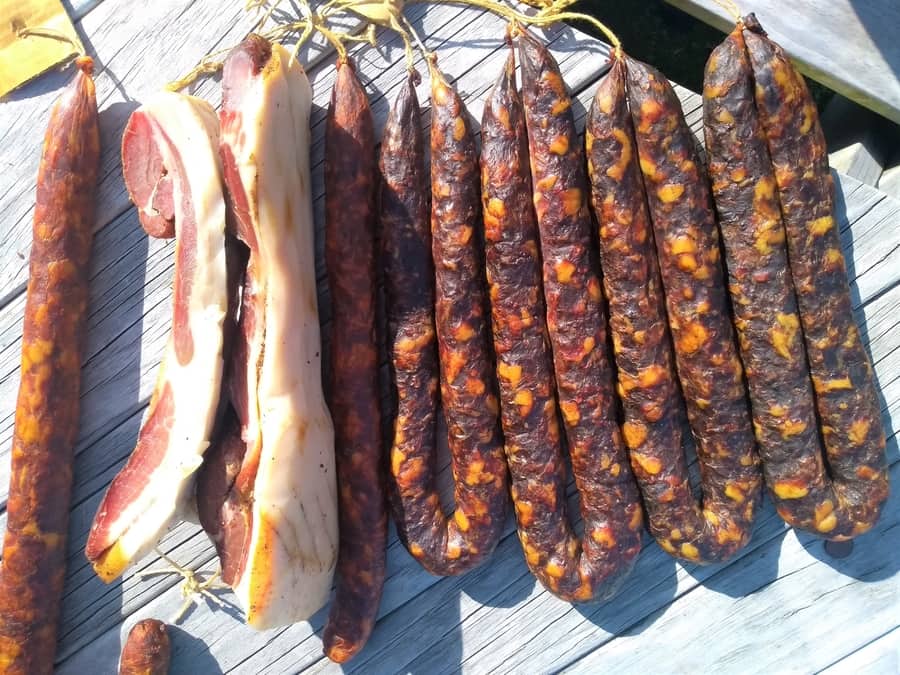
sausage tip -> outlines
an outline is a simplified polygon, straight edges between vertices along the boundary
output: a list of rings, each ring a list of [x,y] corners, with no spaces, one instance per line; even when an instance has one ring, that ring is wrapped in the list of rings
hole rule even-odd
[[[88,76],[92,76],[94,72],[94,61],[91,56],[84,55],[77,58],[75,62],[76,67],[83,73]]]

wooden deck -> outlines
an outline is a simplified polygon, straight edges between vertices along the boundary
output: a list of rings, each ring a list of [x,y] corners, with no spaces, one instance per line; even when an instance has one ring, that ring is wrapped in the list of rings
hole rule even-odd
[[[862,105],[900,124],[900,43],[897,39],[897,28],[900,24],[900,4],[893,0],[739,0],[737,4],[743,13],[756,12],[763,26],[787,51],[807,75]],[[735,20],[718,0],[665,0],[724,31],[732,31]]]
[[[900,667],[900,476],[896,431],[900,422],[900,204],[849,177],[839,179],[839,209],[856,308],[880,383],[894,493],[876,530],[856,540],[852,556],[836,560],[824,553],[822,541],[789,530],[766,502],[748,548],[728,565],[701,567],[677,563],[647,538],[640,560],[620,595],[608,604],[578,607],[559,601],[541,588],[526,568],[511,518],[494,558],[483,567],[459,578],[436,578],[424,572],[392,535],[388,557],[388,577],[378,623],[367,649],[345,670],[362,673],[716,672],[897,672]],[[141,617],[171,618],[182,602],[177,576],[141,579],[140,572],[161,566],[152,556],[110,587],[98,581],[84,559],[82,549],[92,517],[106,487],[132,450],[169,329],[173,243],[146,238],[123,192],[118,146],[127,115],[149,94],[184,72],[206,53],[238,42],[251,23],[235,0],[106,0],[74,5],[83,41],[98,61],[97,82],[104,150],[84,369],[81,434],[77,449],[69,560],[58,656],[59,672],[76,674],[113,673],[124,634]],[[0,108],[0,407],[0,510],[6,501],[35,176],[49,107],[66,77],[53,74],[12,95]],[[200,602],[174,630],[173,673],[339,671],[321,654],[322,611],[311,622],[259,633],[243,625],[236,610]],[[470,8],[411,5],[407,13],[464,95],[476,120],[481,116],[481,98],[499,72],[505,55],[502,21]],[[605,46],[566,26],[544,32],[577,99],[576,113],[582,119],[605,63]],[[382,32],[379,50],[359,45],[353,52],[372,98],[376,123],[380,128],[405,68],[398,38]],[[313,167],[317,222],[322,225],[322,126],[335,70],[329,52],[317,42],[301,52],[315,89]],[[182,565],[213,571],[216,563],[211,545],[196,524],[180,524],[166,536],[160,547]],[[700,122],[700,98],[679,88],[688,120],[696,130]],[[219,104],[219,83],[206,80],[195,92]],[[323,324],[329,321],[322,266],[318,267]],[[427,108],[427,80],[418,93]]]

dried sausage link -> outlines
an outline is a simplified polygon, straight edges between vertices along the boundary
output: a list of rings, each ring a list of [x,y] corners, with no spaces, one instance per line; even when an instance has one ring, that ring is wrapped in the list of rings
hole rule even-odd
[[[624,59],[618,57],[598,87],[587,118],[585,139],[593,209],[598,223],[601,261],[618,377],[618,391],[624,414],[623,431],[648,516],[650,532],[668,553],[692,559],[702,558],[696,535],[689,539],[672,533],[701,532],[705,541],[715,534],[693,496],[681,443],[685,417],[684,404],[677,380],[651,223],[635,146],[633,125],[627,103],[625,84],[626,68]],[[704,545],[703,557],[710,556],[708,544]]]
[[[745,387],[727,304],[718,238],[707,179],[676,95],[666,77],[648,65],[627,58],[626,89],[653,230],[677,372],[700,462],[703,494],[702,513],[691,499],[685,472],[667,475],[670,456],[643,455],[641,446],[649,419],[629,421],[625,434],[632,452],[632,460],[640,484],[660,486],[660,476],[671,485],[655,494],[652,500],[666,503],[671,514],[670,531],[660,544],[675,555],[698,563],[726,560],[749,541],[762,481]],[[623,387],[653,387],[654,376],[669,377],[662,362],[663,370],[638,372],[638,382],[619,377]]]
[[[555,60],[543,44],[526,32],[518,38],[523,80],[523,101],[537,226],[543,258],[543,282],[548,330],[552,351],[558,398],[568,442],[574,477],[580,494],[585,536],[579,541],[567,520],[565,500],[565,465],[559,452],[547,457],[519,456],[521,449],[510,453],[510,466],[515,478],[513,494],[520,523],[520,534],[528,564],[542,583],[553,593],[567,600],[588,601],[612,596],[629,573],[640,550],[643,512],[615,413],[614,379],[607,352],[606,320],[600,282],[595,271],[583,150],[575,127],[570,98]]]
[[[400,536],[409,551],[430,573],[446,575],[463,573],[489,557],[499,539],[506,507],[506,469],[497,424],[498,404],[494,394],[483,300],[483,271],[477,255],[478,191],[474,143],[460,98],[435,69],[432,73],[432,198],[431,231],[428,224],[428,196],[419,114],[412,77],[403,86],[389,118],[382,145],[382,229],[386,258],[385,268],[391,361],[398,402],[391,459],[393,509]],[[435,420],[438,398],[438,359],[435,338],[440,337],[440,381],[454,473],[456,509],[451,519],[444,516],[435,482]]]
[[[871,364],[854,320],[848,281],[833,204],[834,183],[829,170],[826,146],[815,105],[803,79],[780,47],[769,40],[755,18],[750,16],[743,33],[755,82],[755,102],[772,161],[786,237],[789,263],[800,314],[800,319],[831,480],[814,443],[766,458],[767,479],[780,514],[788,523],[834,540],[847,540],[872,528],[888,495],[884,432]],[[801,417],[796,424],[809,423]]]
[[[7,673],[51,673],[54,660],[58,617],[65,570],[66,540],[72,479],[73,447],[78,434],[81,362],[99,159],[99,126],[91,59],[83,56],[77,63],[79,70],[51,111],[37,181],[37,189],[22,342],[21,379],[17,401],[10,482],[0,584],[0,671]]]
[[[136,624],[130,631],[122,651],[118,671],[119,675],[167,675],[170,667],[171,646],[166,624],[156,619],[144,619]]]
[[[768,483],[780,478],[791,458],[805,456],[821,469],[820,451],[813,395],[794,290],[792,284],[774,172],[756,110],[753,77],[740,26],[711,55],[706,67],[704,86],[704,126],[709,162],[709,171],[725,250],[734,317],[751,398],[755,432]]]
[[[339,62],[325,131],[326,259],[332,306],[329,405],[335,428],[340,537],[337,586],[323,637],[325,654],[338,663],[346,662],[364,646],[374,626],[384,582],[387,533],[387,506],[381,433],[381,420],[376,333],[376,257],[374,192],[377,174],[373,123],[367,96],[350,62]]]

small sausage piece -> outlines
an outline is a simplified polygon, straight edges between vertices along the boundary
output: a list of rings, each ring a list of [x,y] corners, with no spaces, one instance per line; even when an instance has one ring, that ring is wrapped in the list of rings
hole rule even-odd
[[[762,481],[745,386],[728,309],[718,238],[707,179],[674,89],[661,73],[630,58],[626,60],[626,86],[660,268],[677,369],[701,468],[703,496],[702,512],[697,510],[684,473],[671,474],[673,447],[663,455],[643,454],[640,448],[646,430],[645,421],[634,420],[624,429],[639,482],[656,486],[651,501],[665,504],[672,529],[660,542],[664,549],[692,562],[718,562],[733,555],[749,541],[756,507],[760,500]],[[629,380],[619,377],[625,390],[630,386]],[[653,371],[641,375],[652,381]],[[664,370],[657,371],[660,377],[668,377]]]
[[[780,47],[768,39],[754,16],[750,16],[743,32],[755,81],[755,101],[771,156],[787,241],[789,265],[800,313],[800,320],[831,481],[815,444],[787,449],[765,458],[768,483],[780,515],[790,524],[833,540],[847,540],[872,528],[888,495],[885,437],[871,365],[854,319],[848,281],[833,204],[833,180],[829,170],[826,146],[815,105],[803,80]],[[797,426],[808,422],[802,417],[786,421]]]
[[[524,117],[526,125],[535,210],[543,258],[543,286],[547,309],[547,327],[552,348],[558,397],[584,522],[584,536],[580,543],[567,520],[565,496],[565,463],[559,454],[529,456],[515,448],[510,454],[510,466],[515,478],[513,495],[520,524],[520,535],[528,564],[540,581],[554,594],[569,601],[593,601],[613,596],[632,568],[640,550],[643,512],[616,417],[613,374],[607,353],[606,316],[592,252],[591,221],[587,203],[588,187],[582,146],[575,127],[570,98],[555,61],[545,46],[525,31],[518,38],[522,66]],[[515,370],[506,377],[515,380]]]
[[[381,420],[376,333],[376,259],[374,191],[377,173],[373,124],[367,96],[349,61],[339,62],[325,132],[325,175],[326,217],[325,250],[332,306],[330,388],[328,400],[335,427],[340,542],[337,585],[323,639],[325,652],[332,660],[343,664],[364,647],[374,625],[384,582],[387,533],[387,506],[381,444]]]
[[[5,537],[0,572],[0,671],[7,673],[49,674],[53,667],[59,610],[65,572],[66,540],[72,480],[73,447],[78,434],[81,360],[88,293],[88,275],[93,231],[100,146],[97,104],[92,76],[93,62],[88,56],[77,59],[78,72],[51,110],[37,181],[37,189],[22,342],[21,380],[17,400]]]
[[[155,619],[144,619],[136,624],[130,631],[121,655],[119,667],[119,675],[168,675],[170,664],[170,641],[165,623]]]
[[[436,69],[432,67],[432,231],[428,231],[424,152],[412,74],[403,86],[389,118],[382,145],[381,227],[385,251],[385,274],[390,354],[398,405],[390,457],[393,507],[399,535],[411,554],[432,574],[459,574],[483,562],[495,548],[501,532],[506,508],[506,468],[500,436],[484,305],[483,270],[478,254],[479,197],[475,145],[461,100]],[[436,333],[439,339],[442,401],[447,420],[455,486],[456,511],[450,520],[443,513],[435,482],[435,417],[437,405],[437,372]]]

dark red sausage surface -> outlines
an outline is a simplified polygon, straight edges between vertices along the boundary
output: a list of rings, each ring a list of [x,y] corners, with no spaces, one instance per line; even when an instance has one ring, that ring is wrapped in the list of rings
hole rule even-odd
[[[375,188],[377,176],[373,122],[366,94],[350,62],[339,63],[325,131],[325,173],[326,217],[325,248],[332,307],[328,404],[334,422],[340,521],[340,542],[337,585],[323,639],[325,652],[333,661],[346,662],[362,649],[374,625],[384,582],[387,532],[387,506],[381,436],[381,420],[376,329],[376,295]]]
[[[692,497],[680,449],[671,442],[664,447],[646,445],[659,411],[667,411],[668,393],[658,388],[658,382],[671,380],[671,364],[668,355],[636,372],[621,369],[619,382],[625,396],[641,403],[646,390],[660,406],[638,411],[624,426],[633,464],[650,510],[666,516],[655,524],[659,543],[672,554],[697,563],[726,560],[749,541],[762,481],[746,392],[729,312],[719,242],[707,178],[676,95],[667,78],[651,67],[627,57],[625,84],[660,272],[678,382],[681,387],[701,469],[703,496],[702,509]],[[631,350],[642,352],[639,344]]]
[[[21,378],[16,409],[6,530],[0,572],[0,669],[5,673],[39,674],[52,672],[65,567],[66,540],[72,480],[73,447],[78,434],[81,359],[88,294],[88,279],[100,149],[97,105],[92,77],[93,63],[88,56],[77,60],[78,71],[51,111],[39,169],[22,344]]]
[[[574,601],[594,601],[612,596],[630,571],[641,548],[642,508],[615,413],[614,379],[607,351],[606,316],[591,241],[592,226],[587,201],[589,194],[582,147],[574,123],[570,97],[552,54],[527,31],[518,37],[523,83],[522,105],[528,142],[534,205],[543,261],[542,275],[549,340],[552,352],[557,394],[581,506],[585,534],[579,543],[567,519],[565,500],[565,465],[560,454],[544,455],[510,452],[510,466],[515,478],[513,494],[527,562],[541,582],[558,597]],[[499,376],[510,385],[523,368]],[[516,108],[510,105],[510,119]]]
[[[488,327],[484,301],[484,272],[479,256],[481,229],[475,144],[462,101],[436,69],[432,70],[431,188],[431,231],[428,227],[428,196],[418,107],[411,77],[395,101],[382,144],[381,228],[385,252],[385,273],[392,379],[398,402],[390,460],[393,508],[401,541],[426,570],[438,575],[459,574],[483,562],[495,548],[501,532],[506,508],[506,466],[499,434],[498,408],[490,356]],[[454,477],[456,510],[449,520],[444,514],[435,483],[435,421],[439,364],[442,405],[447,422]]]
[[[119,666],[119,675],[167,675],[170,667],[171,649],[169,637],[165,623],[155,619],[144,619],[136,624],[130,631],[121,655]]]
[[[834,540],[849,539],[872,528],[888,495],[884,429],[871,365],[854,319],[848,281],[833,204],[834,187],[828,164],[827,149],[815,105],[803,79],[780,47],[768,39],[753,16],[747,18],[743,34],[755,82],[754,95],[759,118],[771,157],[784,226],[790,269],[799,309],[800,326],[805,345],[827,461],[827,469],[815,443],[782,446],[765,459],[768,484],[780,514],[788,523]],[[787,411],[782,431],[805,435],[812,420],[806,402]]]

